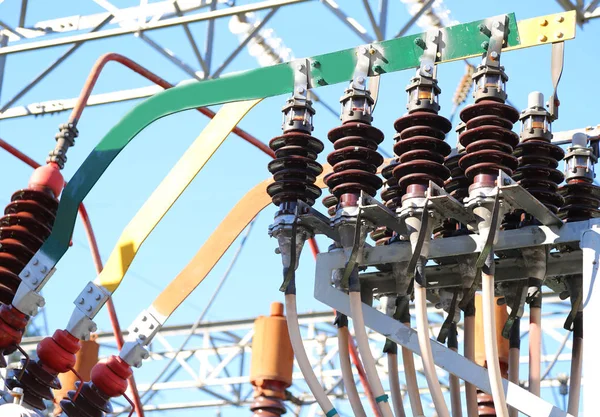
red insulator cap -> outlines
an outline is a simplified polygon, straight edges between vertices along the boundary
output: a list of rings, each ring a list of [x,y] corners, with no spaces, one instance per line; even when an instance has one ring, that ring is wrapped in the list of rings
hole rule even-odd
[[[110,397],[117,397],[122,395],[126,392],[127,386],[127,379],[132,375],[132,371],[129,365],[118,356],[112,355],[106,360],[100,362],[93,367],[91,373],[91,380],[96,387],[105,394]]]
[[[56,374],[60,373],[64,373],[71,369],[76,364],[76,354],[81,348],[81,344],[78,339],[65,330],[57,330],[52,337],[46,337],[37,345],[37,352],[39,360],[45,367],[55,371]]]
[[[28,323],[29,317],[21,312],[11,305],[4,304],[0,306],[0,351],[16,345],[20,343],[25,329]]]
[[[59,167],[56,163],[49,163],[36,169],[35,169],[29,181],[29,187],[33,188],[38,187],[44,187],[49,189],[54,195],[54,197],[58,198],[64,186],[64,180]]]

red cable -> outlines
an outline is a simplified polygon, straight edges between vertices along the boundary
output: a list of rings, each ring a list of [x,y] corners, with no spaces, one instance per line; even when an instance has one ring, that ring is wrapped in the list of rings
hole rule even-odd
[[[103,68],[110,61],[117,62],[132,70],[155,84],[166,89],[173,88],[172,84],[128,58],[122,55],[115,53],[107,53],[99,58],[92,69],[83,87],[79,97],[69,117],[69,122],[76,126],[86,105],[90,95]],[[240,128],[236,126],[232,132],[273,158],[275,155],[273,150],[256,138]],[[200,112],[210,118],[214,118],[215,114],[212,110],[203,107],[196,109]]]

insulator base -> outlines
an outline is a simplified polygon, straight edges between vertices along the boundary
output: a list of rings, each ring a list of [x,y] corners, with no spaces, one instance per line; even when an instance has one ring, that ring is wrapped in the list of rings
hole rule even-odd
[[[559,192],[564,199],[564,204],[558,212],[558,216],[566,222],[570,222],[587,220],[591,218],[595,218],[600,217],[600,188],[593,183],[581,182],[572,182],[560,188]]]
[[[60,404],[64,414],[68,417],[104,417],[106,413],[112,413],[113,409],[110,403],[110,397],[101,392],[92,382],[85,382],[77,398],[75,398],[76,391],[69,391],[68,398],[63,399]],[[81,382],[77,382],[75,387],[79,388]]]

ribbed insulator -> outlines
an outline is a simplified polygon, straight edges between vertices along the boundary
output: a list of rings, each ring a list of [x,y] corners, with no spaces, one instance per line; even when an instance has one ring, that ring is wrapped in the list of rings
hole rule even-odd
[[[595,218],[600,217],[600,187],[590,182],[578,181],[570,181],[559,189],[559,193],[564,199],[564,204],[558,212],[558,216],[566,222],[571,222],[587,220],[591,218]]]
[[[63,414],[69,417],[104,417],[105,414],[112,413],[113,409],[110,401],[110,397],[106,395],[101,391],[91,382],[85,382],[79,394],[75,399],[75,391],[69,391],[68,398],[63,399],[60,403]],[[76,382],[76,388],[79,388],[81,382]]]
[[[381,171],[384,179],[384,187],[381,192],[381,198],[384,204],[391,210],[395,212],[401,205],[401,195],[397,180],[393,175],[393,169],[399,164],[398,159],[395,159]],[[369,235],[375,241],[377,246],[381,246],[387,244],[393,235],[393,231],[385,227],[378,227]]]
[[[417,111],[408,114],[395,121],[394,126],[398,134],[395,138],[397,142],[394,146],[394,151],[399,157],[399,163],[393,170],[393,174],[398,181],[399,192],[403,194],[402,199],[418,197],[423,197],[430,181],[441,187],[450,174],[450,170],[444,165],[444,158],[450,153],[451,149],[444,139],[451,128],[451,124],[447,119],[432,112]]]
[[[511,106],[500,102],[489,100],[482,100],[463,109],[460,115],[461,119],[466,123],[466,130],[459,136],[459,141],[466,149],[466,154],[460,158],[459,165],[465,172],[465,176],[473,182],[472,188],[485,187],[494,187],[499,168],[508,175],[512,175],[518,164],[517,158],[512,155],[513,149],[519,142],[519,136],[511,130],[519,115],[518,111]]]
[[[24,189],[14,193],[4,211],[5,215],[0,220],[0,303],[11,304],[15,293],[21,280],[18,276],[24,266],[28,263],[50,234],[58,206],[58,200],[48,193],[31,189]]]
[[[279,398],[262,396],[257,396],[254,401],[250,407],[250,409],[253,413],[253,417],[278,417],[286,413],[286,409],[283,403]]]
[[[333,168],[333,172],[327,175],[324,179],[325,184],[329,187],[331,193],[341,202],[343,194],[358,194],[362,191],[372,196],[376,195],[377,191],[382,185],[382,181],[377,175],[377,168],[383,163],[383,158],[376,149],[384,138],[383,133],[378,129],[366,123],[352,122],[348,122],[328,132],[328,139],[334,144],[334,151],[329,154],[327,159]]]
[[[535,197],[550,210],[554,213],[557,213],[559,208],[563,205],[564,201],[563,197],[558,193],[558,186],[564,179],[563,173],[557,169],[559,162],[564,156],[564,151],[558,146],[553,144],[542,138],[522,141],[515,149],[513,155],[518,158],[518,167],[513,175],[513,179],[519,182],[519,184]]]
[[[338,202],[338,198],[331,194],[323,198],[322,203],[325,207],[326,208],[328,213],[331,217],[335,216],[337,208]]]
[[[478,390],[477,393],[478,413],[479,417],[496,417],[496,413],[493,400],[492,395]]]
[[[282,203],[300,200],[312,206],[321,193],[320,188],[314,185],[316,178],[322,171],[322,167],[316,160],[319,153],[323,150],[324,146],[320,140],[304,132],[298,131],[290,131],[271,140],[268,146],[275,151],[275,159],[268,164],[268,169],[273,175],[274,183],[268,186],[267,191],[272,198],[272,203],[278,206]]]

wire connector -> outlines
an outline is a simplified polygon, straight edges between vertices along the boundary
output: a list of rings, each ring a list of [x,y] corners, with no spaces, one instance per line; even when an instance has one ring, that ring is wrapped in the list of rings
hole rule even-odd
[[[55,149],[50,152],[46,162],[49,163],[56,163],[62,170],[67,160],[66,154],[68,149],[69,148],[75,145],[75,140],[78,136],[79,133],[76,127],[73,123],[64,123],[59,125],[59,133],[55,134],[56,144]]]
[[[143,360],[149,358],[149,353],[145,347],[149,344],[162,327],[163,320],[157,319],[158,314],[149,310],[143,310],[134,321],[128,329],[129,333],[125,343],[120,353],[120,358],[130,365],[138,368],[141,367]]]
[[[77,297],[74,302],[76,308],[72,314],[66,329],[74,336],[81,340],[89,340],[91,332],[96,331],[96,326],[93,320],[95,316],[108,300],[111,294],[103,287],[92,282],[89,282],[81,293]]]

